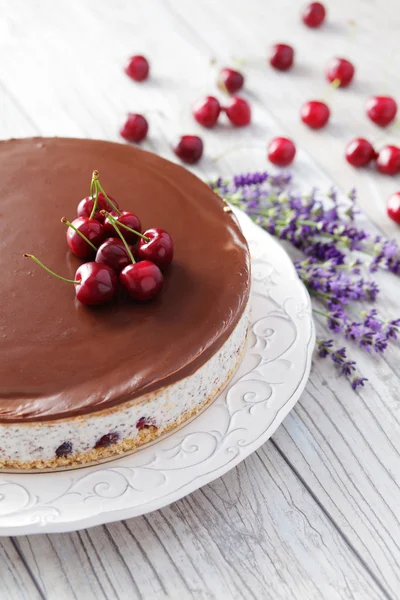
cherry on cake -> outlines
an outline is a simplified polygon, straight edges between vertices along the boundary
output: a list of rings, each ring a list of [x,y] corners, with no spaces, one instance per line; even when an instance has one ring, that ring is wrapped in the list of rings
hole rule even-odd
[[[2,277],[0,292],[0,470],[24,471],[80,467],[129,453],[182,425],[212,402],[233,375],[243,355],[249,326],[250,267],[248,247],[234,216],[226,210],[226,203],[190,172],[153,154],[124,145],[90,140],[33,138],[0,142],[0,262]],[[88,195],[92,170],[98,170],[105,195],[100,196],[93,217],[102,227],[92,228],[107,234],[96,238],[95,250],[77,256],[65,239],[75,218],[90,220],[95,195]],[[78,298],[76,274],[84,277],[109,272],[110,293],[106,303],[90,307]],[[160,287],[150,297],[134,297],[122,274],[134,272],[134,277],[159,277]],[[120,213],[138,216],[141,237],[126,231],[128,244],[114,231]],[[37,257],[45,266],[72,283],[60,280],[23,256],[24,252]],[[107,202],[108,195],[118,210],[116,214]]]

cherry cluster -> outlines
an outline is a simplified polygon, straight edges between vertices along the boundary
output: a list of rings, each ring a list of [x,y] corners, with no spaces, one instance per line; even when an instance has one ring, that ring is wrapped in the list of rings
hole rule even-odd
[[[77,208],[77,217],[71,222],[64,217],[60,220],[68,227],[66,236],[68,247],[73,254],[86,262],[77,268],[74,279],[67,279],[53,272],[32,254],[25,254],[48,272],[62,280],[75,284],[76,298],[82,303],[88,305],[100,305],[113,301],[117,296],[119,285],[123,287],[131,298],[137,301],[145,301],[156,297],[162,289],[164,280],[162,272],[173,260],[173,242],[169,233],[160,228],[150,228],[143,232],[139,218],[132,212],[121,210],[116,200],[106,194],[100,183],[98,170],[93,172],[89,196],[80,201]]]

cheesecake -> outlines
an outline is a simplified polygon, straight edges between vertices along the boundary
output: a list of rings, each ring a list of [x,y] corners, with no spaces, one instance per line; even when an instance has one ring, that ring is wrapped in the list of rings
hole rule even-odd
[[[220,393],[238,367],[245,348],[250,316],[250,264],[247,244],[233,214],[222,199],[189,171],[153,154],[126,145],[94,140],[51,138],[32,138],[0,141],[0,259],[2,282],[0,289],[0,470],[24,472],[80,467],[124,455],[177,428],[203,410]],[[164,283],[160,295],[147,302],[136,302],[121,293],[114,302],[101,306],[85,306],[76,299],[73,285],[57,279],[22,256],[31,252],[61,276],[71,279],[82,262],[68,249],[65,226],[59,221],[63,216],[73,220],[80,200],[88,195],[92,170],[99,170],[104,190],[125,209],[139,215],[144,227],[159,227],[168,231],[174,242],[174,259],[163,273]]]

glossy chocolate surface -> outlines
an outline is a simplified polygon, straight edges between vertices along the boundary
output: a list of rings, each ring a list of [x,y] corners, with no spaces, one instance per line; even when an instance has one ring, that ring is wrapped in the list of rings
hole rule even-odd
[[[184,169],[149,153],[125,145],[88,140],[34,138],[0,142],[0,422],[19,422],[50,420],[103,410],[170,384],[191,374],[207,361],[222,345],[236,325],[247,302],[249,290],[249,270],[247,245],[233,217],[223,210],[224,203],[201,181]],[[72,279],[81,262],[68,251],[61,216],[74,219],[79,201],[88,194],[92,169],[98,169],[103,186],[122,208],[137,213],[144,228],[157,226],[167,230],[174,240],[174,261],[165,274],[165,287],[159,299],[141,305],[122,297],[117,303],[99,308],[87,308],[75,300],[74,286],[52,277],[23,256],[24,252],[32,253],[61,275]]]

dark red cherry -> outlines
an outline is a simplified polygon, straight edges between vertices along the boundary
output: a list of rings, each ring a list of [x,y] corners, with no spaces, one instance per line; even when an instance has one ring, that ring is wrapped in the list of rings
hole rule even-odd
[[[147,429],[151,427],[156,427],[155,423],[155,419],[152,417],[146,417],[142,416],[144,417],[140,417],[136,424],[136,426],[138,430]]]
[[[58,446],[55,452],[57,458],[64,458],[72,454],[73,448],[73,446],[71,442],[68,441],[64,442],[59,446]]]
[[[134,214],[128,211],[122,211],[121,215],[114,211],[110,211],[111,216],[118,222],[116,223],[121,223],[134,230],[141,233],[141,223],[138,217]],[[108,218],[107,216],[104,222],[104,228],[106,237],[119,237],[117,232],[115,228]],[[126,241],[130,244],[134,244],[138,241],[138,236],[133,233],[122,227],[119,227],[119,230],[123,236]]]
[[[373,96],[368,99],[366,105],[366,112],[369,118],[375,123],[381,127],[385,127],[391,123],[395,119],[397,112],[397,103],[393,98],[386,96]]]
[[[199,100],[193,105],[193,115],[197,122],[203,126],[209,128],[213,127],[217,122],[221,109],[220,103],[215,97],[211,96],[207,96]]]
[[[272,67],[278,70],[285,71],[291,68],[293,64],[294,58],[294,52],[293,48],[289,45],[285,44],[274,44],[271,49],[271,53],[269,61]]]
[[[400,191],[394,193],[388,198],[387,205],[387,214],[392,220],[398,224],[400,224]]]
[[[133,299],[140,301],[144,301],[149,300],[157,296],[161,291],[163,284],[163,276],[159,268],[152,262],[146,260],[134,263],[126,267],[119,275],[121,283]]]
[[[105,237],[105,231],[103,225],[98,221],[94,219],[91,220],[87,217],[78,217],[72,221],[72,225],[90,241],[97,248],[103,241]],[[67,243],[71,251],[77,256],[82,259],[92,258],[95,253],[93,249],[72,227],[68,227],[66,236],[67,238]]]
[[[244,99],[237,96],[233,96],[226,107],[224,109],[231,123],[238,127],[247,126],[251,121],[251,111],[249,103]]]
[[[382,173],[390,175],[395,175],[400,173],[400,148],[393,145],[387,145],[382,148],[379,152],[376,163],[378,170]]]
[[[377,156],[373,147],[370,142],[363,138],[356,138],[347,145],[345,153],[346,159],[348,163],[355,167],[362,167],[367,165],[373,159]]]
[[[98,449],[99,448],[105,448],[117,443],[120,439],[120,433],[118,432],[110,432],[110,433],[103,435],[95,444],[94,448]]]
[[[203,153],[203,142],[201,138],[197,136],[193,135],[182,135],[177,141],[172,144],[172,148],[177,157],[184,162],[188,164],[193,164],[197,163],[200,159]]]
[[[99,192],[98,197],[98,206],[104,207],[104,210],[108,210],[109,211],[115,207],[119,210],[119,205],[115,199],[108,194],[107,195],[108,199],[112,202],[110,204],[102,192]]]
[[[244,76],[238,71],[234,70],[230,68],[223,68],[220,72],[218,77],[217,84],[221,91],[227,92],[230,94],[235,94],[243,87],[244,83]]]
[[[167,267],[171,262],[173,258],[173,242],[171,237],[168,232],[160,228],[152,228],[145,231],[143,235],[148,238],[151,238],[147,241],[141,237],[137,249],[137,256],[138,260],[147,260],[153,262],[161,269]]]
[[[352,63],[346,59],[342,58],[335,57],[330,60],[327,66],[325,74],[327,78],[331,83],[335,81],[338,85],[338,87],[347,87],[351,82],[354,76],[355,69]]]
[[[284,167],[292,163],[296,153],[296,148],[292,140],[284,137],[278,137],[271,140],[268,146],[268,158],[272,164],[276,165],[280,167]]]
[[[148,130],[148,123],[144,116],[140,114],[128,113],[127,119],[123,125],[120,130],[120,135],[126,140],[133,143],[138,143],[142,141],[147,136]]]
[[[76,298],[82,303],[86,305],[99,305],[107,303],[113,300],[116,295],[118,287],[118,277],[111,267],[94,262],[88,262],[80,266],[77,270],[75,276],[75,280],[81,282],[75,284],[75,288]]]
[[[78,205],[77,210],[77,217],[85,217],[89,218],[92,212],[94,202],[90,196],[81,200]],[[100,203],[98,203],[98,208],[95,212],[93,218],[97,220],[103,224],[104,218],[100,213],[99,210],[101,210]]]
[[[327,122],[329,118],[330,114],[329,107],[325,103],[318,101],[309,101],[304,104],[301,109],[301,118],[303,122],[311,128],[315,129],[319,129],[323,127]]]
[[[138,82],[144,81],[148,78],[149,72],[149,63],[145,57],[140,55],[135,55],[130,58],[125,68],[125,73],[132,79]]]
[[[77,217],[90,217],[93,207],[94,202],[90,196],[81,200],[78,205],[77,212]],[[102,223],[104,222],[104,216],[100,214],[100,210],[105,210],[110,211],[114,209],[108,202],[105,197],[103,193],[100,192],[98,196],[98,207],[93,218]],[[120,208],[118,204],[112,197],[108,196],[113,203],[116,208]]]
[[[132,262],[124,244],[120,238],[108,238],[98,248],[95,259],[97,263],[106,265],[114,270],[118,274],[127,266]],[[130,245],[130,249],[133,255],[135,250]]]
[[[323,22],[325,20],[326,12],[325,8],[323,4],[319,2],[310,2],[305,8],[302,15],[302,20],[308,27],[312,28],[316,28],[320,26]]]

